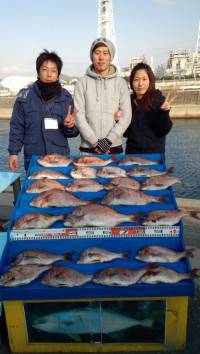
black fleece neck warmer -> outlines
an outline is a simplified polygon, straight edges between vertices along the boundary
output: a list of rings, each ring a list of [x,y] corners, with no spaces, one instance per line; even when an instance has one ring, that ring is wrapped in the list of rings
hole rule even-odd
[[[38,78],[37,83],[38,87],[40,91],[41,95],[44,100],[48,100],[56,96],[60,95],[62,89],[61,85],[59,81],[57,81],[50,83],[45,83],[41,81]]]

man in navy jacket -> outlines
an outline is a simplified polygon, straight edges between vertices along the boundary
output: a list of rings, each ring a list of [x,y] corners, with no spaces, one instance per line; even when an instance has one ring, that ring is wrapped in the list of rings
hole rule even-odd
[[[9,145],[8,150],[10,155],[8,162],[9,166],[12,171],[16,171],[19,165],[19,159],[18,154],[24,146],[24,164],[26,171],[32,155],[41,155],[57,153],[66,155],[70,153],[67,138],[77,136],[79,132],[75,125],[73,109],[73,100],[71,94],[60,85],[59,78],[62,67],[62,61],[58,55],[54,52],[49,52],[46,50],[38,56],[36,63],[36,68],[38,76],[38,80],[29,88],[23,89],[19,92],[15,103],[10,124]]]

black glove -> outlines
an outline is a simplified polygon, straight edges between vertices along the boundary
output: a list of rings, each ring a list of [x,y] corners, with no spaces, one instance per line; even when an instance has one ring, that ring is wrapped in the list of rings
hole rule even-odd
[[[103,153],[107,152],[112,144],[112,143],[109,139],[105,138],[103,139],[99,139],[97,143],[97,148],[103,152]]]

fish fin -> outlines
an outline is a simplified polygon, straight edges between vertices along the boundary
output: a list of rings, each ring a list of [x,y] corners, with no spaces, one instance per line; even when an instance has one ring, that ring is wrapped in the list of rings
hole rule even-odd
[[[101,202],[101,198],[97,198],[92,200],[87,201],[87,205],[86,203],[87,206],[92,205],[96,205],[100,200]]]
[[[155,263],[151,263],[146,266],[148,270],[149,269],[155,269],[159,267],[159,265],[158,264],[154,262]]]
[[[106,333],[107,336],[114,340],[116,340],[124,337],[124,333],[122,331],[116,330],[118,331]]]
[[[157,263],[149,263],[151,264],[147,264],[144,269],[146,269],[145,276],[146,274],[149,275],[155,274],[157,273],[156,270],[159,266]]]
[[[152,186],[150,184],[150,186],[144,182],[142,183],[141,184],[141,190],[151,190],[149,191],[153,190],[157,190],[159,188],[155,188],[158,187],[161,189],[166,189],[163,185],[162,183],[157,183],[156,182],[156,187]]]
[[[164,188],[163,185],[163,183],[156,183],[156,186],[161,187],[163,187],[162,189],[165,189],[165,186]]]
[[[159,271],[149,270],[147,272],[146,271],[144,275],[146,276],[150,276],[154,275],[159,274]]]
[[[82,342],[81,338],[79,334],[67,334],[68,336],[76,342],[80,342],[78,343]]]
[[[64,260],[69,261],[71,261],[73,256],[76,252],[77,251],[73,251],[66,253],[63,255],[64,259]]]

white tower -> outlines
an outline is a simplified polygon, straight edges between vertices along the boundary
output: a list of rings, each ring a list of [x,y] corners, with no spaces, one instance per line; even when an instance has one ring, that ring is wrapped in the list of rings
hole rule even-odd
[[[113,60],[113,64],[117,67],[119,74],[120,72],[120,68],[118,58],[117,48],[116,43],[114,27],[113,12],[112,0],[98,0],[98,37],[104,37],[111,40],[115,46],[116,50],[115,56]]]
[[[197,75],[200,76],[200,22],[199,20],[198,33],[196,46],[196,50],[193,56],[193,74],[195,78]]]
[[[196,49],[196,53],[197,55],[200,51],[200,22],[199,20],[198,34],[197,39]]]

